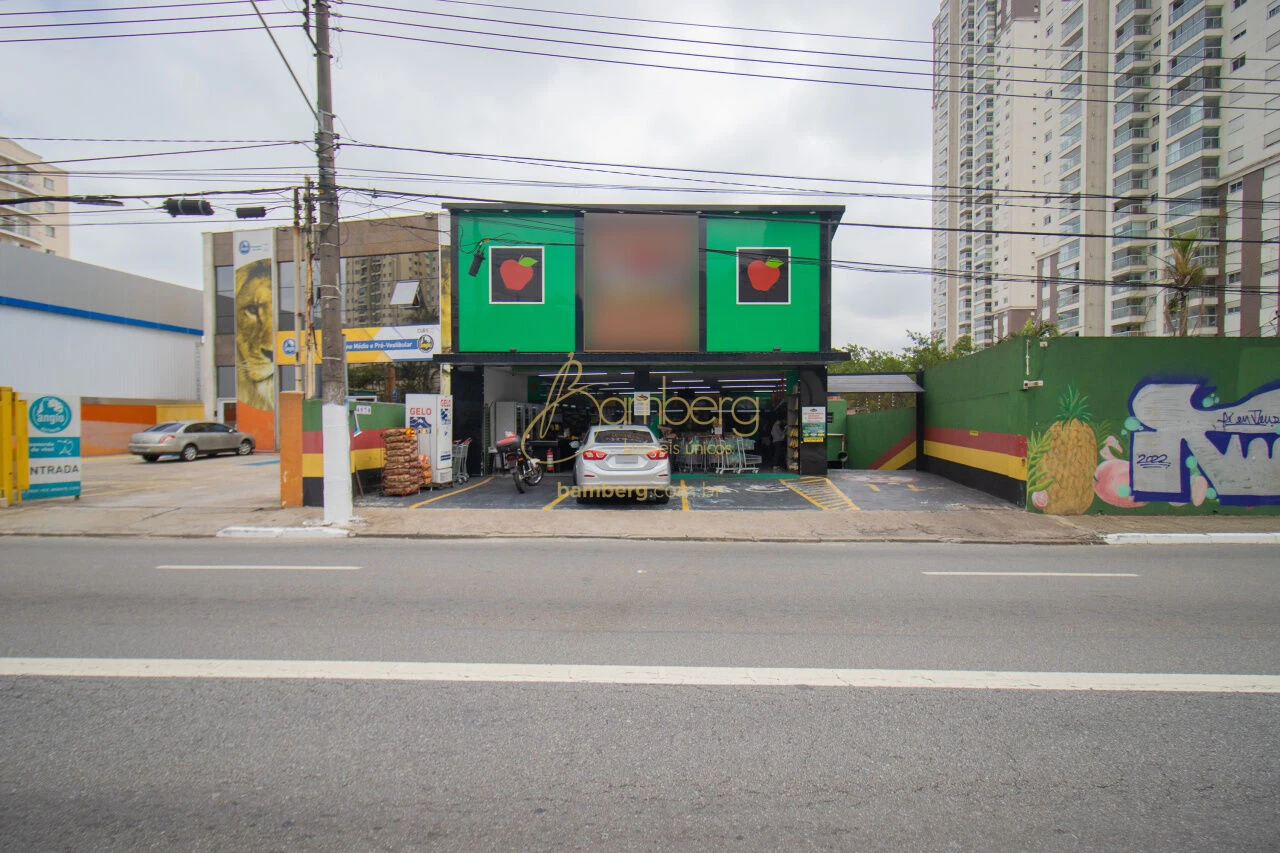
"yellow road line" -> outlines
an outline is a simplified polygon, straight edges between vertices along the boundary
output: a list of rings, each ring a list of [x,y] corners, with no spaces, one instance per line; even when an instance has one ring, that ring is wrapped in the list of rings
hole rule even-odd
[[[688,481],[681,481],[681,488],[680,492],[681,496],[682,511],[686,512],[690,511],[690,506],[688,498]]]
[[[859,507],[825,477],[802,477],[797,481],[782,481],[785,486],[823,511],[859,511]]]
[[[871,483],[866,483],[867,487],[874,491],[879,492],[880,488],[876,485]]]
[[[910,490],[918,492],[921,491],[918,487],[913,484],[907,484],[907,488]]]
[[[565,489],[556,499],[542,508],[546,512],[551,510],[571,494],[573,493],[573,489]]]
[[[484,485],[492,480],[494,476],[488,476],[479,482],[459,489],[453,489],[447,493],[431,498],[424,500],[409,507],[411,509],[417,508],[430,503],[441,500]]]

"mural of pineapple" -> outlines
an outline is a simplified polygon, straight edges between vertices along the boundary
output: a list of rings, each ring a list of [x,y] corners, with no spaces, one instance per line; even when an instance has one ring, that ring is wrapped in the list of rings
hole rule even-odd
[[[1029,460],[1028,484],[1034,506],[1049,514],[1073,515],[1086,513],[1094,500],[1094,476],[1098,453],[1098,440],[1092,424],[1086,398],[1073,386],[1069,386],[1060,400],[1058,417],[1049,429],[1029,442]]]

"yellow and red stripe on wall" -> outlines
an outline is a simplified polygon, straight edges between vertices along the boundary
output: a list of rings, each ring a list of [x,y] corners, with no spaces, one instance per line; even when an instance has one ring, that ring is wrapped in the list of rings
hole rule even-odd
[[[925,427],[924,455],[1025,482],[1027,475],[1027,437],[1021,435],[935,427]]]

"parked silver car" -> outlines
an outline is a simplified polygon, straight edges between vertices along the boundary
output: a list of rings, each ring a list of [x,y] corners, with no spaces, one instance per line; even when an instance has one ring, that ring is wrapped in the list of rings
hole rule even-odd
[[[654,500],[660,504],[669,501],[671,487],[669,454],[647,426],[605,426],[591,427],[574,463],[573,478],[576,501],[583,504],[592,497],[627,497]]]
[[[235,453],[239,455],[248,455],[254,453],[255,445],[253,437],[221,423],[202,421],[173,421],[156,425],[131,436],[128,446],[129,453],[141,456],[146,462],[155,462],[161,455],[179,455],[183,461],[192,461],[199,455],[215,455],[219,453]]]

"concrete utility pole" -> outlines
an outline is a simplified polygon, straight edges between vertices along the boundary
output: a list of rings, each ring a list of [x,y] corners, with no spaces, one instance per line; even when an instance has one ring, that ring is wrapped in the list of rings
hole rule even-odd
[[[322,340],[322,414],[324,477],[324,520],[328,523],[345,524],[354,516],[350,474],[350,439],[347,422],[345,345],[342,326],[339,281],[339,217],[335,166],[329,25],[329,0],[316,0],[315,15],[317,74],[317,103],[319,118],[317,138],[319,216],[319,262]]]

